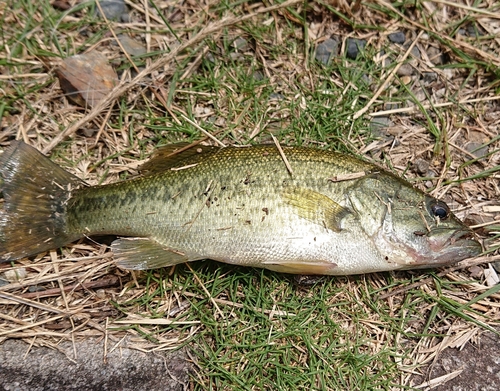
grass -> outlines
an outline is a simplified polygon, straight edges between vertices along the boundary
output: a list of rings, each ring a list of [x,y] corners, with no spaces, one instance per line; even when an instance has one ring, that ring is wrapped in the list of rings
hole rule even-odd
[[[498,327],[498,285],[488,285],[485,272],[474,275],[470,268],[499,258],[498,212],[486,212],[484,206],[498,206],[499,139],[497,130],[498,48],[487,19],[481,18],[483,7],[471,10],[458,7],[445,18],[440,2],[387,3],[383,1],[361,3],[362,13],[313,1],[263,12],[264,4],[242,2],[204,3],[197,6],[153,0],[149,20],[141,2],[134,2],[133,23],[106,22],[94,15],[94,6],[87,2],[67,11],[56,10],[46,1],[35,2],[23,0],[0,5],[0,90],[3,96],[0,106],[0,146],[20,137],[42,150],[51,151],[53,159],[93,185],[133,177],[140,162],[159,146],[179,141],[211,140],[207,134],[230,146],[270,142],[272,134],[284,144],[309,146],[358,154],[405,176],[420,188],[446,199],[463,219],[480,228],[488,246],[488,257],[466,262],[449,272],[417,271],[324,279],[309,287],[299,286],[289,275],[204,261],[169,269],[130,273],[115,268],[106,246],[111,239],[84,240],[36,259],[0,266],[1,273],[25,268],[27,277],[0,287],[1,317],[0,340],[14,336],[35,344],[102,334],[105,327],[115,344],[128,335],[133,347],[144,350],[167,350],[184,346],[196,358],[193,388],[201,390],[343,389],[372,390],[411,389],[432,372],[427,366],[445,347],[467,342],[475,330]],[[82,109],[69,102],[59,88],[54,69],[60,59],[92,49],[103,52],[125,80],[105,103],[96,108]],[[121,285],[97,289],[87,288],[39,299],[44,309],[6,299],[2,292],[21,298],[32,290],[91,283],[117,276]],[[333,33],[344,47],[348,36],[369,40],[366,47],[355,60],[342,52],[325,65],[315,61],[316,46]],[[417,43],[422,58],[410,54],[405,61],[417,70],[408,79],[394,71],[408,49],[388,42],[387,29],[404,31],[410,43],[423,31]],[[110,31],[127,34],[150,49],[149,54],[132,58],[135,65],[147,71],[141,76],[113,40]],[[51,309],[69,312],[78,307],[79,313],[54,337]],[[432,176],[415,174],[411,162],[418,158],[429,161]],[[393,125],[376,132],[371,121],[389,115]],[[433,47],[445,58],[435,65],[427,57]],[[36,325],[19,330],[19,322],[33,323],[31,316],[37,319]],[[488,154],[478,157],[473,154],[486,145]],[[431,82],[422,78],[424,72],[436,74]],[[470,26],[475,35],[458,35]],[[478,142],[477,149],[466,149],[470,141]],[[179,42],[191,44],[178,51]],[[81,326],[90,317],[94,322]]]

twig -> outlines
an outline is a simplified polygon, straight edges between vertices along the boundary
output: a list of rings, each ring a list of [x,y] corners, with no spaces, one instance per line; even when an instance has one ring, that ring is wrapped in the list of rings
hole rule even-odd
[[[215,137],[205,130],[195,122],[191,120],[183,114],[181,114],[181,117],[186,121],[195,127],[199,130],[206,136],[218,144],[218,145],[222,147],[226,147],[227,146]]]
[[[492,101],[499,100],[500,96],[492,96],[488,97],[462,100],[457,102],[449,102],[437,103],[421,104],[424,109],[436,108],[447,107],[455,105],[462,105],[472,103],[482,102],[487,101]],[[420,110],[420,107],[414,106],[416,107],[409,107],[387,110],[367,114],[372,117],[385,116],[392,114],[408,113],[409,114],[421,111]]]
[[[190,263],[186,263],[186,266],[189,268],[192,273],[194,277],[214,306],[216,310],[223,319],[225,319],[225,317],[223,313],[220,309],[217,303],[212,296],[203,283],[196,274],[192,268],[189,264]]]
[[[278,150],[285,165],[291,176],[293,176],[293,171],[291,166],[281,146],[276,138],[271,134],[272,139]]]
[[[93,289],[108,287],[119,285],[119,278],[115,276],[110,277],[106,278],[95,281],[91,281],[86,283],[79,283],[64,287],[63,289],[65,292],[82,290]],[[42,291],[36,292],[28,292],[21,295],[20,296],[27,299],[36,298],[44,298],[48,297],[57,296],[61,294],[61,288],[53,288]]]

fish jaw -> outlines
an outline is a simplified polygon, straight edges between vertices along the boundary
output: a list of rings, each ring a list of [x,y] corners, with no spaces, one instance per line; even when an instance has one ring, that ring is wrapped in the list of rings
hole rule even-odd
[[[394,241],[389,243],[384,239],[383,249],[389,262],[399,264],[393,269],[417,269],[441,267],[456,263],[465,259],[479,255],[482,251],[482,246],[473,236],[473,232],[469,230],[464,230],[449,232],[442,232],[431,234],[432,232],[425,236],[415,237],[415,244],[411,245],[401,242],[396,245]]]
[[[464,229],[453,232],[451,235],[436,233],[427,236],[428,247],[431,251],[427,253],[420,253],[416,265],[444,265],[461,261],[461,260],[479,255],[482,251],[482,245],[474,238],[474,234],[472,231]]]

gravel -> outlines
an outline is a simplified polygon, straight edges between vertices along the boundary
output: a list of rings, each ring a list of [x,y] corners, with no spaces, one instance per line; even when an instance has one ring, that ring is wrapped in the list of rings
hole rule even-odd
[[[328,38],[317,46],[315,56],[316,60],[326,65],[330,62],[331,58],[332,58],[338,54],[339,42],[332,38]]]
[[[398,31],[388,35],[388,39],[392,42],[398,44],[402,44],[406,41],[406,37],[404,33],[405,32]]]

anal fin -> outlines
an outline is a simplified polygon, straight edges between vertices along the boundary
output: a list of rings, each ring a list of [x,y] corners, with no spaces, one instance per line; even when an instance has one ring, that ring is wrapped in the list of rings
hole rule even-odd
[[[145,238],[121,238],[114,241],[111,245],[113,253],[119,267],[131,270],[144,270],[170,266],[195,260],[189,257],[184,253],[180,251],[166,247],[162,245],[153,239]]]

